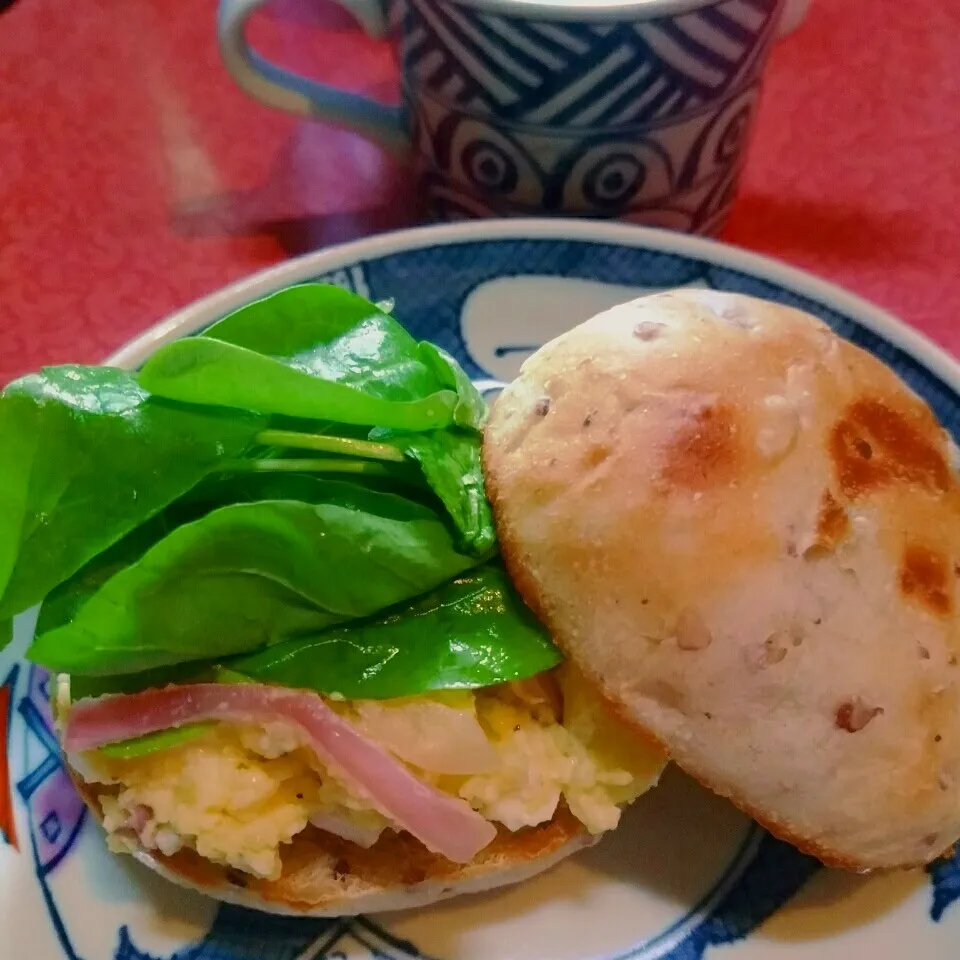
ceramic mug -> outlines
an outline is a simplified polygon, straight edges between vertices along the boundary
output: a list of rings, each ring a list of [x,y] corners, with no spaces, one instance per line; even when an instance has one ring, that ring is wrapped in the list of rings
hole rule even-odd
[[[784,37],[790,34],[800,26],[808,13],[812,0],[784,0],[784,6],[780,21],[779,36]]]
[[[218,35],[224,64],[242,88],[269,105],[351,129],[411,159],[417,189],[429,218],[443,220],[485,216],[556,215],[615,218],[702,234],[716,234],[728,215],[745,155],[767,55],[777,33],[784,0],[389,0],[388,10],[377,0],[340,0],[372,36],[394,35],[398,46],[402,105],[393,107],[307,79],[266,61],[248,46],[244,34],[246,20],[266,0],[220,0]]]

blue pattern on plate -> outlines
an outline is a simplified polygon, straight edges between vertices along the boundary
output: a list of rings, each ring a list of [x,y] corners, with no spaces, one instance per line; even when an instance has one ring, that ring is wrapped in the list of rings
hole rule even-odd
[[[408,942],[395,937],[369,918],[337,921],[302,920],[264,916],[238,907],[222,906],[209,933],[198,945],[179,951],[164,960],[294,960],[304,954],[325,958],[345,956],[338,948],[352,943],[365,949],[374,960],[434,960]],[[820,866],[816,860],[798,853],[794,848],[764,833],[746,869],[705,918],[695,925],[671,948],[663,949],[675,929],[686,923],[684,918],[659,937],[607,960],[641,960],[655,957],[659,960],[702,960],[707,947],[732,943],[742,939],[792,897]],[[162,960],[136,948],[126,927],[120,930],[120,941],[114,960]]]
[[[822,866],[815,859],[801,854],[793,847],[766,834],[761,841],[757,854],[750,867],[710,915],[680,944],[667,954],[662,954],[663,960],[701,960],[707,947],[732,943],[745,938],[761,923],[792,898],[806,882]],[[632,955],[640,960],[644,954]]]
[[[212,928],[199,944],[177,951],[164,960],[296,960],[312,947],[311,956],[326,958],[350,926],[350,921],[309,919],[270,916],[235,906],[224,905],[219,908]],[[162,960],[138,949],[133,942],[129,929],[124,925],[119,932],[119,941],[114,960]]]
[[[655,957],[659,960],[701,960],[707,947],[739,941],[792,897],[820,866],[816,860],[799,853],[791,846],[759,831],[759,843],[751,843],[747,864],[738,875],[720,877],[715,889],[728,888],[699,922],[687,922],[702,909],[696,908],[659,936],[607,960],[642,960]],[[224,906],[219,910],[209,933],[198,945],[182,950],[163,960],[294,960],[304,954],[327,958],[346,956],[339,948],[357,944],[377,960],[438,960],[420,952],[413,944],[395,937],[368,917],[333,921],[268,917],[236,907]],[[124,926],[114,960],[162,960],[138,949]],[[676,935],[684,927],[687,933]]]
[[[26,690],[18,701],[17,712],[23,723],[24,756],[39,752],[39,760],[16,782],[16,790],[26,809],[32,857],[37,880],[57,938],[69,960],[79,960],[71,944],[69,934],[57,908],[55,898],[50,888],[49,878],[72,852],[84,826],[88,822],[87,809],[75,790],[63,763],[59,745],[53,730],[47,671],[33,665],[27,665],[27,669],[13,675],[10,681],[15,694],[20,674],[26,674]],[[30,751],[31,741],[40,750]]]
[[[558,240],[499,240],[419,249],[370,260],[362,265],[365,285],[374,299],[394,298],[396,315],[418,337],[434,340],[458,358],[474,378],[488,376],[467,351],[460,325],[461,310],[469,294],[483,283],[504,277],[535,276],[574,278],[624,285],[676,286],[704,282],[715,289],[759,296],[802,309],[820,317],[840,334],[883,359],[932,406],[940,419],[955,437],[960,437],[960,400],[952,389],[916,360],[891,343],[823,303],[751,275],[687,256],[599,243]]]
[[[728,944],[741,940],[791,898],[820,867],[817,860],[799,853],[795,848],[757,830],[761,837],[750,852],[749,862],[703,919],[689,924],[690,916],[684,917],[665,932],[647,942],[605,960],[702,960],[707,947]],[[395,937],[370,918],[330,921],[268,917],[236,907],[225,906],[220,908],[211,930],[199,945],[177,952],[164,960],[294,960],[304,954],[333,960],[348,955],[337,948],[352,945],[360,946],[375,960],[438,960],[419,951],[413,944]],[[122,928],[115,960],[161,960],[135,948],[127,928]],[[722,888],[727,878],[721,877],[716,888]],[[674,935],[685,926],[686,934]]]
[[[930,914],[935,923],[940,921],[948,907],[960,900],[960,848],[951,857],[941,859],[928,867],[928,872],[934,888]]]

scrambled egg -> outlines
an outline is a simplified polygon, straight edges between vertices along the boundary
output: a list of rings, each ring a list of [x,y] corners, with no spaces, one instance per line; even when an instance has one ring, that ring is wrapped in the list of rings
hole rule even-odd
[[[203,737],[135,759],[109,759],[93,751],[77,764],[86,780],[114,786],[102,800],[105,826],[114,850],[130,849],[135,843],[171,855],[186,846],[195,849],[202,857],[267,879],[279,876],[281,848],[311,823],[369,847],[390,823],[335,776],[319,767],[315,755],[301,747],[295,732],[283,725],[249,726],[221,723]],[[494,762],[482,773],[452,775],[426,771],[408,763],[418,776],[446,792],[461,797],[485,817],[514,831],[551,820],[561,802],[594,834],[617,826],[621,808],[656,783],[666,761],[662,753],[622,728],[577,676],[564,666],[556,675],[467,693],[444,694],[389,703],[392,710],[410,710],[429,700],[473,712],[493,750]],[[363,705],[329,704],[346,716],[356,715]]]

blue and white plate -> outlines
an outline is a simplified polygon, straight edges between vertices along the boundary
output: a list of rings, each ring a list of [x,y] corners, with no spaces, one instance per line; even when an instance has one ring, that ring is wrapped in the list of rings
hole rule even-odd
[[[45,675],[17,657],[32,628],[26,616],[17,625],[17,642],[0,659],[0,954],[6,960],[383,960],[690,960],[818,958],[822,960],[955,960],[960,953],[960,856],[913,872],[866,878],[825,871],[674,770],[630,810],[621,829],[598,846],[524,886],[407,914],[334,921],[280,919],[220,905],[168,884],[131,860],[107,854],[99,828],[86,814],[62,769],[50,725]],[[374,299],[394,299],[396,314],[416,335],[444,346],[492,390],[515,374],[522,360],[538,345],[608,305],[651,291],[688,284],[749,293],[803,307],[887,361],[928,401],[954,433],[960,436],[960,365],[893,318],[841,290],[771,261],[697,239],[622,226],[573,222],[507,221],[422,229],[387,235],[291,261],[209,297],[167,320],[112,357],[112,362],[135,366],[160,343],[195,331],[247,302],[296,282],[325,278]]]

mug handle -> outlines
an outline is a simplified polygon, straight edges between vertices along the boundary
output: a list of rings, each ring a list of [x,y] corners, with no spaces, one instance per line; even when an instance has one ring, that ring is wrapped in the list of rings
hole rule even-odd
[[[404,153],[410,145],[402,124],[400,110],[367,97],[312,80],[271,63],[250,47],[245,36],[246,22],[266,0],[219,0],[217,34],[222,58],[229,73],[242,89],[269,106],[351,130],[395,153]],[[369,35],[375,38],[385,37],[389,30],[380,0],[337,0],[354,15]]]

